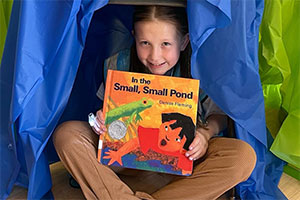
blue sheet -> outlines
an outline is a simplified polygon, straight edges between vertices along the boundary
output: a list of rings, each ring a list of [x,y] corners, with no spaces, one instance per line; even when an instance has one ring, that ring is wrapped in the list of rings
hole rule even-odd
[[[51,135],[56,126],[63,121],[71,119],[86,120],[87,113],[97,110],[101,103],[96,97],[95,93],[102,79],[101,64],[104,58],[122,49],[130,46],[132,39],[130,35],[132,6],[105,6],[108,0],[90,1],[14,1],[1,67],[1,137],[0,146],[2,162],[1,171],[0,198],[6,198],[15,183],[28,188],[28,199],[52,198],[50,190],[52,185],[49,168],[49,163],[57,160],[51,140]],[[237,188],[239,195],[244,199],[281,199],[285,198],[276,185],[282,172],[283,162],[269,152],[267,133],[265,124],[263,96],[258,71],[258,30],[263,11],[263,0],[236,1],[232,0],[188,0],[187,8],[189,20],[191,44],[193,49],[192,62],[192,75],[201,80],[201,86],[205,91],[235,122],[236,133],[238,138],[246,141],[253,146],[257,154],[258,160],[255,170],[248,181],[240,184]]]

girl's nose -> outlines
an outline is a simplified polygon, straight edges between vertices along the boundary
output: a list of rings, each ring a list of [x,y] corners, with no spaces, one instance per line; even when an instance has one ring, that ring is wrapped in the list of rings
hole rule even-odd
[[[158,61],[160,57],[161,53],[160,48],[156,47],[153,47],[151,51],[150,58],[152,62]]]

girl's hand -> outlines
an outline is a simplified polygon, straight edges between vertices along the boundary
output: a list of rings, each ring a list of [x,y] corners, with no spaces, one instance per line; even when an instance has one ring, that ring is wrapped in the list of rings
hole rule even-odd
[[[208,147],[208,140],[211,138],[203,132],[206,130],[199,128],[201,129],[197,129],[196,132],[195,137],[193,141],[190,145],[189,147],[189,151],[187,151],[185,155],[191,160],[196,160],[200,158],[205,155],[206,152]]]
[[[96,134],[100,135],[101,134],[102,134],[107,131],[105,124],[105,121],[102,109],[101,109],[97,111],[96,116],[96,121],[95,126],[92,127],[92,128]]]
[[[191,160],[196,160],[204,156],[208,148],[208,142],[213,136],[217,134],[221,131],[224,130],[227,124],[227,115],[214,114],[209,116],[207,120],[208,122],[208,126],[204,128],[199,126],[196,130],[195,138],[189,147],[189,151],[186,152],[186,157],[187,157]]]

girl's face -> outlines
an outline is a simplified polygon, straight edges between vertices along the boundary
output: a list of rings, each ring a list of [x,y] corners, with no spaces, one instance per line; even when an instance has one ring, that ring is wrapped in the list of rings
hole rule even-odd
[[[175,25],[164,21],[154,20],[156,21],[142,21],[135,23],[135,30],[134,34],[136,43],[137,54],[140,61],[149,69],[151,73],[161,75],[165,74],[169,70],[179,61],[180,51],[183,51],[189,42],[188,35],[183,36],[185,37],[180,36],[176,30]]]

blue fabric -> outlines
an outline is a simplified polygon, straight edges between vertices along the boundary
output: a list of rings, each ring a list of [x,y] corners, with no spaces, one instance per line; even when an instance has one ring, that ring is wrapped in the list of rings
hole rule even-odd
[[[130,48],[133,40],[131,35],[132,25],[132,18],[133,6],[126,6],[108,5],[95,12],[91,22],[86,40],[86,43],[84,48],[73,88],[68,102],[62,117],[59,123],[68,120],[87,120],[87,116],[90,112],[94,112],[100,108],[101,102],[96,95],[96,93],[100,84],[103,80],[103,69],[99,66],[102,66],[105,59],[121,50]]]
[[[12,189],[13,185],[17,179],[18,173],[20,169],[20,165],[18,161],[18,157],[16,151],[16,146],[15,135],[12,131],[13,127],[11,117],[11,107],[13,83],[14,67],[15,54],[11,52],[16,52],[16,46],[17,42],[16,40],[18,31],[17,26],[12,26],[12,24],[17,24],[19,20],[20,12],[20,2],[18,2],[13,4],[13,6],[10,21],[10,25],[8,29],[8,35],[11,37],[7,37],[6,41],[6,45],[4,49],[3,57],[0,68],[0,96],[1,100],[0,107],[0,154],[1,161],[0,170],[0,198],[5,199],[8,195]]]
[[[96,91],[102,79],[102,70],[98,67],[104,59],[123,49],[130,47],[132,40],[130,35],[131,27],[132,6],[103,6],[107,4],[107,0],[90,1],[70,1],[15,1],[13,8],[0,70],[1,74],[1,132],[0,149],[2,161],[1,166],[0,198],[6,198],[15,183],[28,188],[28,199],[52,198],[50,190],[51,186],[51,180],[48,162],[57,159],[50,137],[55,127],[61,122],[72,119],[86,120],[87,113],[96,110],[101,103],[97,100]],[[246,141],[254,147],[258,157],[257,165],[249,180],[239,185],[237,189],[243,199],[285,199],[276,186],[282,171],[282,162],[270,153],[268,149],[268,141],[265,126],[263,97],[258,72],[257,50],[258,38],[258,30],[263,10],[263,0],[236,1],[232,0],[188,0],[187,8],[189,21],[191,42],[193,51],[192,60],[192,72],[193,76],[200,79],[202,88],[235,122],[237,137]]]
[[[1,198],[5,198],[10,192],[17,176],[19,184],[28,187],[28,199],[50,198],[51,180],[47,156],[45,156],[44,149],[68,101],[77,71],[90,21],[95,11],[106,4],[108,0],[100,1],[15,1],[12,12],[12,20],[9,27],[6,46],[1,65],[1,91],[3,99],[3,105],[1,102],[1,152],[5,153],[1,158],[7,162],[1,164]],[[12,133],[16,131],[16,138]],[[16,128],[12,128],[14,123]]]
[[[280,191],[277,186],[280,177],[282,173],[283,162],[272,154],[269,150],[266,130],[263,95],[258,70],[258,43],[259,27],[262,17],[264,4],[263,0],[231,1],[227,0],[201,1],[197,1],[189,0],[188,5],[191,43],[193,51],[192,58],[192,76],[200,79],[201,88],[213,99],[215,103],[235,121],[235,129],[237,138],[241,139],[247,142],[255,149],[257,156],[257,162],[256,167],[250,178],[237,186],[237,190],[242,199],[285,199],[284,195]]]

